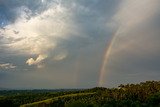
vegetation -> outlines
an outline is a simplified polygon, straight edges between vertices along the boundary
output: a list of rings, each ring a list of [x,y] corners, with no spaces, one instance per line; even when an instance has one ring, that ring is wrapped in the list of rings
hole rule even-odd
[[[109,88],[97,87],[92,89],[80,90],[76,90],[62,91],[58,92],[51,90],[49,91],[45,90],[37,91],[39,90],[31,91],[26,91],[28,90],[20,91],[1,91],[0,94],[0,106],[5,107],[15,107],[19,106],[24,107],[160,107],[160,81],[148,81],[138,84],[131,84],[121,85],[117,88],[107,89]]]

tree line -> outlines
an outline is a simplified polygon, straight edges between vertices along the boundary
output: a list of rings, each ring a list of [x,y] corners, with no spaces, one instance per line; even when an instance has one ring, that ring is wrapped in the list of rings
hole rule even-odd
[[[5,95],[0,97],[0,105],[2,105],[2,107],[16,107],[21,105],[23,107],[31,107],[29,106],[36,107],[160,107],[160,81],[145,81],[147,82],[142,82],[138,84],[128,84],[124,85],[122,84],[118,86],[120,87],[114,88],[110,88],[98,87],[90,89],[82,90],[65,91],[61,92],[51,92],[53,91],[47,92],[30,92],[13,95]]]

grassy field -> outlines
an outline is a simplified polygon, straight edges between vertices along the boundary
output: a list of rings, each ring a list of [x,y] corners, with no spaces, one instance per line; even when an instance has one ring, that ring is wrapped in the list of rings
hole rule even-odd
[[[91,92],[93,93],[82,93],[72,94],[64,95],[52,98],[45,100],[32,103],[22,105],[19,107],[46,107],[46,106],[51,104],[57,101],[58,101],[58,99],[68,98],[75,97],[84,96],[82,97],[95,94],[95,92]]]

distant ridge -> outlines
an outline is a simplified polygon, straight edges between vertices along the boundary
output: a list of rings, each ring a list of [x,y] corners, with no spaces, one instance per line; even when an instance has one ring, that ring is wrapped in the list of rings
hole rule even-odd
[[[3,90],[10,90],[7,88],[0,87],[0,91]]]

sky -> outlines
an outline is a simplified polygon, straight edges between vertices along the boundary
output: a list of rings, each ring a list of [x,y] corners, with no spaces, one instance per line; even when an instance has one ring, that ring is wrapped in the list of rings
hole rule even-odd
[[[155,80],[159,81],[160,73],[160,20],[160,1],[158,0],[0,0],[0,87],[14,89],[48,89],[71,88],[90,88],[99,86],[102,87],[116,87],[121,84],[134,83],[150,80]]]

